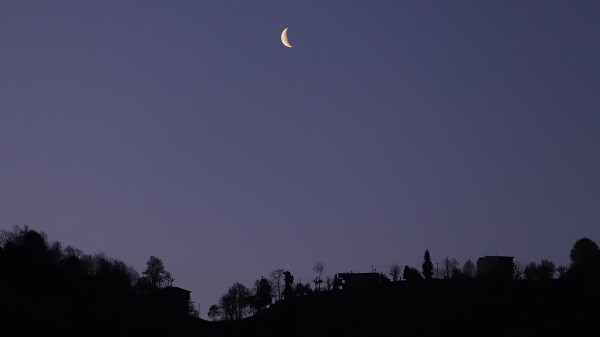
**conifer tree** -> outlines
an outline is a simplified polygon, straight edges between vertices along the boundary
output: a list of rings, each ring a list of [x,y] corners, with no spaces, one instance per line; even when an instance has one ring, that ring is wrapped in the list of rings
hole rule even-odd
[[[430,254],[427,248],[424,255],[424,260],[422,264],[422,272],[426,280],[428,280],[432,278],[433,272],[433,266]]]

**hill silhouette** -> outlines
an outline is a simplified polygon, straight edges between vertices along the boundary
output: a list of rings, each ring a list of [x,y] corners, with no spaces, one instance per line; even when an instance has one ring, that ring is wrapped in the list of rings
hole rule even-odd
[[[596,282],[583,283],[565,280],[502,282],[476,279],[467,281],[453,280],[441,280],[387,283],[373,289],[323,292],[297,299],[278,302],[265,311],[249,318],[238,321],[213,323],[218,327],[218,335],[277,336],[383,335],[428,336],[526,336],[587,335],[598,332],[600,327],[600,294]]]
[[[100,254],[90,256],[69,247],[62,249],[59,243],[48,244],[44,234],[25,228],[16,227],[12,232],[2,231],[0,238],[0,327],[3,335],[132,336],[186,336],[192,334],[207,336],[353,336],[386,334],[412,336],[514,336],[597,335],[600,330],[600,292],[598,275],[585,270],[596,270],[596,258],[589,260],[578,256],[597,256],[597,246],[583,239],[577,242],[586,249],[574,249],[576,276],[557,279],[521,280],[463,278],[384,282],[360,289],[340,289],[313,292],[309,295],[291,297],[261,308],[254,316],[233,321],[210,322],[191,316],[187,307],[182,307],[163,295],[159,285],[172,279],[158,258],[152,256],[148,264],[157,268],[143,272],[155,278],[145,280],[124,263]]]

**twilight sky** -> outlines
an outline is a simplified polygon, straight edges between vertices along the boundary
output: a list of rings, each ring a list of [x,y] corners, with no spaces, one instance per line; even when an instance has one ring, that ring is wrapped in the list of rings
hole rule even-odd
[[[0,228],[24,225],[49,233],[49,238],[94,254],[100,251],[134,266],[141,274],[150,255],[159,256],[175,278],[175,285],[192,291],[193,301],[202,301],[202,316],[236,280],[248,286],[278,267],[288,270],[304,282],[315,277],[311,268],[317,260],[325,263],[325,273],[369,271],[372,264],[381,272],[394,262],[419,268],[427,247],[435,263],[450,255],[461,262],[487,255],[508,255],[523,263],[547,259],[566,266],[573,243],[584,236],[600,242],[600,3],[553,1],[370,2],[369,1],[3,1],[0,7]],[[280,34],[287,27],[291,49],[281,44]]]

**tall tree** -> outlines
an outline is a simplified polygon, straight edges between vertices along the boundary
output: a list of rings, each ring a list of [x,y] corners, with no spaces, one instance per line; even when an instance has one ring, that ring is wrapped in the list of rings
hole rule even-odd
[[[401,271],[402,273],[401,267],[396,263],[390,267],[390,271],[389,274],[392,278],[392,281],[396,282],[397,281],[398,281],[401,276]]]
[[[162,286],[165,279],[167,275],[167,271],[166,271],[162,260],[157,257],[151,256],[147,262],[147,266],[146,270],[142,274],[148,278],[153,289],[156,289]],[[170,278],[170,272],[169,275]]]
[[[294,279],[293,275],[288,271],[284,271],[284,288],[283,293],[284,299],[289,299],[293,297],[294,297],[294,288],[293,290]]]
[[[597,244],[589,238],[584,238],[577,240],[570,253],[570,257],[571,261],[568,273],[572,276],[578,278],[586,278],[596,276],[596,277],[600,276],[600,250]]]
[[[252,306],[258,310],[256,311],[261,311],[265,309],[269,305],[272,303],[272,288],[271,284],[268,279],[262,278],[260,280],[256,280],[254,285],[253,294],[253,301]]]
[[[272,281],[272,283],[277,292],[277,300],[281,300],[282,293],[284,282],[283,284],[284,278],[284,272],[286,272],[282,269],[277,269],[272,272],[271,271],[270,277]]]
[[[230,294],[228,290],[228,293],[223,294],[220,299],[220,305],[222,317],[222,320],[233,320],[234,318],[234,313],[236,312],[235,299]]]
[[[314,281],[313,281],[317,287],[318,285],[318,289],[320,292],[320,284],[324,281],[322,280],[322,276],[324,269],[324,264],[320,262],[316,262],[312,269],[317,275]]]
[[[248,315],[248,308],[249,304],[250,290],[242,284],[237,282],[229,288],[226,294],[223,295],[221,299],[221,307],[225,314],[225,319],[236,320],[240,320]]]
[[[427,248],[424,254],[424,260],[422,264],[422,272],[426,280],[430,280],[432,278],[433,274],[433,265],[431,259],[430,253],[429,252]]]

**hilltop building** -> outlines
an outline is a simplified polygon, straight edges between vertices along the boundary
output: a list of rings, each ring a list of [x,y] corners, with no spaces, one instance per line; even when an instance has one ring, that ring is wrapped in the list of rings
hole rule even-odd
[[[513,261],[514,257],[506,256],[485,256],[478,259],[477,264],[477,276],[481,278],[492,278],[507,279],[511,279],[513,274],[514,263]]]
[[[161,297],[165,300],[171,305],[175,307],[182,313],[187,313],[189,309],[190,293],[192,292],[178,287],[169,286],[164,288],[160,290]]]
[[[354,289],[367,288],[376,285],[379,281],[379,273],[354,273],[339,273],[338,277],[341,283],[340,289]]]

